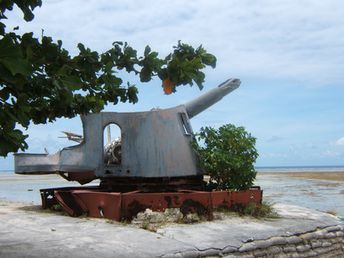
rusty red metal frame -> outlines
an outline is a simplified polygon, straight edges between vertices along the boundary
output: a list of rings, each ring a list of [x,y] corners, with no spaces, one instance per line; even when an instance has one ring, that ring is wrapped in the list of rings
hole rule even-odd
[[[104,192],[100,187],[72,187],[68,188],[41,189],[42,204],[43,208],[50,208],[59,203],[67,213],[72,216],[79,216],[83,214],[91,217],[112,219],[117,221],[124,220],[130,220],[140,212],[148,208],[154,211],[163,211],[167,208],[179,208],[184,215],[192,212],[205,216],[210,220],[214,210],[221,208],[231,209],[239,206],[243,207],[249,203],[261,204],[263,191],[258,187],[254,187],[244,191],[236,191],[232,192],[226,191],[203,191],[181,190],[174,192],[142,192],[138,191],[126,192]]]

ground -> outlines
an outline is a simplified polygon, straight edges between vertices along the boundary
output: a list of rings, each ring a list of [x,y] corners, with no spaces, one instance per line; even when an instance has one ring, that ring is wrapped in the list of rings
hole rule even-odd
[[[45,212],[35,206],[25,204],[1,201],[0,209],[0,257],[138,257],[185,256],[196,257],[200,255],[217,255],[222,254],[231,249],[235,248],[239,249],[242,245],[253,240],[266,239],[276,236],[288,236],[340,224],[340,220],[334,216],[316,211],[291,205],[276,204],[275,207],[281,218],[260,220],[249,217],[227,216],[221,220],[209,221],[193,224],[172,224],[164,225],[155,232],[151,232],[131,225],[102,219],[80,218],[75,218],[53,213]]]

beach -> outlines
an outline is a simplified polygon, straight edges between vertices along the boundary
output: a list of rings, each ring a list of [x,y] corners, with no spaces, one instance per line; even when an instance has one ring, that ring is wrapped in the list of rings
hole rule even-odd
[[[260,172],[258,173],[254,184],[260,186],[263,190],[263,200],[273,203],[285,203],[318,210],[340,216],[344,216],[344,172],[338,171],[317,171],[313,172],[309,171],[304,171],[300,172],[294,171],[292,172]],[[8,201],[25,202],[25,203],[38,205],[41,203],[39,189],[50,188],[72,186],[78,186],[79,184],[75,182],[69,182],[57,175],[17,175],[13,173],[0,173],[0,199]],[[94,181],[87,185],[97,185],[100,181]]]
[[[261,173],[259,174],[266,175],[282,176],[295,177],[309,179],[325,180],[334,181],[344,181],[344,172],[338,172],[326,171],[324,172],[282,172],[284,173],[272,172]]]
[[[344,234],[344,226],[342,220],[344,213],[344,182],[341,177],[344,173],[330,174],[326,173],[314,175],[313,173],[263,173],[259,172],[254,183],[263,189],[263,199],[273,204],[279,217],[274,219],[257,219],[250,217],[233,215],[226,215],[221,219],[191,224],[169,224],[163,225],[155,232],[135,227],[135,225],[102,219],[98,219],[82,217],[74,218],[62,213],[41,209],[39,189],[52,187],[75,186],[79,184],[67,181],[57,175],[16,175],[12,173],[0,173],[0,233],[0,257],[163,257],[188,257],[219,256],[245,254],[251,256],[257,252],[268,254],[278,249],[281,256],[294,255],[304,255],[318,253],[323,255],[330,254],[337,254],[342,255],[343,251],[342,245],[338,244]],[[290,244],[284,248],[280,248],[281,242]],[[286,253],[290,248],[292,242],[293,251]],[[331,237],[333,243],[326,240]],[[315,243],[310,250],[311,243]]]
[[[258,172],[256,179],[255,184],[260,186],[263,190],[263,199],[272,203],[282,203],[291,204],[314,209],[336,215],[342,217],[344,216],[344,172],[340,171],[317,171],[313,172],[309,171],[305,172],[300,172],[294,171],[292,172]]]

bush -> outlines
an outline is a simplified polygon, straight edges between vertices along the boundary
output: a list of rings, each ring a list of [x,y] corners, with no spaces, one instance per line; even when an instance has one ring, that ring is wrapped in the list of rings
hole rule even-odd
[[[205,171],[210,177],[210,183],[215,184],[215,188],[219,190],[245,190],[252,186],[256,176],[256,172],[254,168],[254,164],[258,156],[257,151],[255,147],[256,139],[242,127],[237,127],[231,124],[227,124],[222,126],[217,130],[211,127],[201,128],[200,132],[195,135],[194,148],[198,154],[200,159],[201,165]]]
[[[251,202],[246,205],[234,205],[234,207],[230,209],[237,213],[241,216],[251,216],[257,218],[279,218],[278,214],[274,208],[272,203],[263,200],[262,204],[257,204],[253,202]]]

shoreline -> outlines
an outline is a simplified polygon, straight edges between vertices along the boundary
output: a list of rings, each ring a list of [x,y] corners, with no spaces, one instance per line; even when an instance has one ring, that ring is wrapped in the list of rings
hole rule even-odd
[[[259,172],[258,171],[257,176],[262,175],[267,176],[271,175],[272,176],[281,176],[301,178],[308,179],[323,180],[340,181],[344,181],[344,171],[335,171],[337,172],[331,171],[311,172],[298,172],[294,171],[296,172]]]

